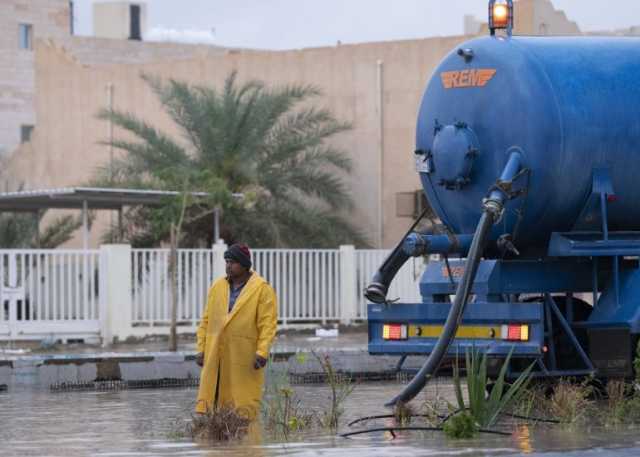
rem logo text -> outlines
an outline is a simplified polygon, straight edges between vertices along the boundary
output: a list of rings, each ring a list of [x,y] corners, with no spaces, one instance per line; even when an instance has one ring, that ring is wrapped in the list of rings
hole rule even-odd
[[[470,69],[471,70],[441,72],[441,77],[442,83],[445,89],[468,87],[483,87],[491,80],[496,72],[496,69]]]

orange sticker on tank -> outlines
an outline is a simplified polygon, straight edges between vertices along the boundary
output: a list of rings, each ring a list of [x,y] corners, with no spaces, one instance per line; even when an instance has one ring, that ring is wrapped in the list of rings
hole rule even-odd
[[[496,69],[469,69],[471,70],[453,71],[443,72],[440,74],[443,85],[445,89],[468,87],[483,87],[492,79],[496,72]]]

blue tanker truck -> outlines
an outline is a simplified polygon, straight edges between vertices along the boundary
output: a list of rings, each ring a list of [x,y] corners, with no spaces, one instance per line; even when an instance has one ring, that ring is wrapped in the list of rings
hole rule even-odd
[[[436,371],[442,360],[475,348],[487,353],[491,364],[498,367],[512,350],[511,372],[515,374],[535,361],[535,376],[580,376],[622,377],[632,375],[635,350],[640,328],[640,39],[597,37],[524,37],[511,35],[512,1],[490,1],[489,27],[491,35],[464,43],[444,58],[426,87],[417,119],[415,162],[427,200],[444,226],[440,233],[409,232],[385,260],[367,288],[369,353],[404,356],[411,354],[430,355],[414,379],[391,403],[410,400]],[[443,260],[429,262],[420,280],[421,303],[389,303],[386,292],[396,272],[410,257],[439,254]]]

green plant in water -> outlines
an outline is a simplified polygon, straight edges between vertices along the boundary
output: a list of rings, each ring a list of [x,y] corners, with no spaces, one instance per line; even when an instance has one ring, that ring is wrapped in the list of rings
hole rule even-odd
[[[455,408],[443,397],[436,393],[435,397],[425,399],[421,408],[425,422],[430,425],[435,426],[439,425],[441,422],[441,414],[444,412],[453,413]]]
[[[562,422],[572,424],[579,422],[586,418],[593,409],[594,401],[590,399],[594,389],[589,385],[588,380],[578,384],[567,379],[560,379],[554,390],[549,402],[549,410],[551,414]]]
[[[638,392],[638,384],[640,381],[640,339],[636,348],[636,354],[633,363],[635,374],[635,383],[631,384],[626,383],[622,380],[610,380],[607,384],[607,407],[605,411],[604,423],[607,425],[636,424],[640,423],[640,392]]]
[[[313,414],[303,408],[301,402],[295,393],[292,388],[282,387],[276,393],[267,403],[267,408],[264,410],[269,412],[264,416],[266,428],[282,435],[287,439],[291,432],[297,432],[310,427],[312,423]]]
[[[267,375],[269,380],[265,395],[265,399],[262,404],[262,412],[263,422],[265,429],[274,433],[287,439],[291,432],[297,432],[309,428],[312,424],[313,414],[304,408],[294,391],[289,384],[287,375],[285,371],[278,372],[273,368],[273,364],[270,360],[267,367]]]
[[[636,383],[640,382],[640,340],[639,338],[636,348],[636,354],[634,359],[633,364],[635,375],[635,379]]]
[[[413,409],[409,404],[402,402],[398,402],[394,408],[394,418],[396,423],[401,426],[405,426],[410,424],[411,420],[415,413]]]
[[[513,349],[510,352],[505,360],[488,396],[486,392],[490,380],[487,374],[487,354],[485,353],[481,356],[479,350],[475,349],[465,354],[467,381],[468,409],[463,398],[458,363],[454,364],[454,387],[458,406],[460,411],[468,410],[470,415],[474,420],[480,429],[492,426],[497,420],[499,416],[509,405],[518,400],[528,385],[533,364],[523,371],[513,384],[508,385],[505,380]]]
[[[640,397],[637,393],[631,398],[625,400],[619,404],[615,410],[617,423],[622,424],[640,424]]]
[[[344,412],[343,404],[347,397],[352,393],[355,386],[348,377],[335,371],[328,354],[320,355],[311,350],[312,355],[318,361],[325,376],[326,381],[329,386],[331,394],[328,406],[321,414],[320,419],[320,423],[324,428],[328,428],[334,430],[338,428],[340,418]]]
[[[307,359],[307,354],[303,352],[297,352],[295,356],[296,360],[297,363],[302,365],[306,363]]]
[[[604,416],[604,425],[616,425],[624,422],[624,417],[623,413],[625,396],[628,388],[623,379],[618,380],[616,379],[609,379],[606,385],[606,398],[607,396],[606,407],[603,412]]]
[[[455,414],[447,421],[443,424],[443,429],[447,437],[457,439],[466,439],[471,438],[478,432],[478,427],[475,419],[468,413],[464,411],[462,411]]]
[[[545,385],[536,385],[532,386],[529,384],[523,388],[521,394],[511,403],[510,410],[514,414],[528,418],[538,415],[542,418],[547,412],[543,410],[543,406],[546,404],[547,400],[545,396]],[[526,423],[532,422],[527,418]]]
[[[616,402],[615,407],[613,411],[615,415],[615,422],[626,424],[636,424],[640,423],[640,393],[639,389],[640,379],[640,341],[639,339],[636,349],[636,355],[633,362],[635,373],[635,381],[633,385],[625,384],[625,391],[619,397],[619,401]],[[612,403],[610,399],[610,404]]]

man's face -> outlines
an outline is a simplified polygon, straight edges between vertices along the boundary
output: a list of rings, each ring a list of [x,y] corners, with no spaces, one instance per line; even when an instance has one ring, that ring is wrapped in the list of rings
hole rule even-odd
[[[245,268],[238,262],[234,260],[229,259],[225,259],[226,265],[226,274],[230,277],[238,277],[244,274]]]

